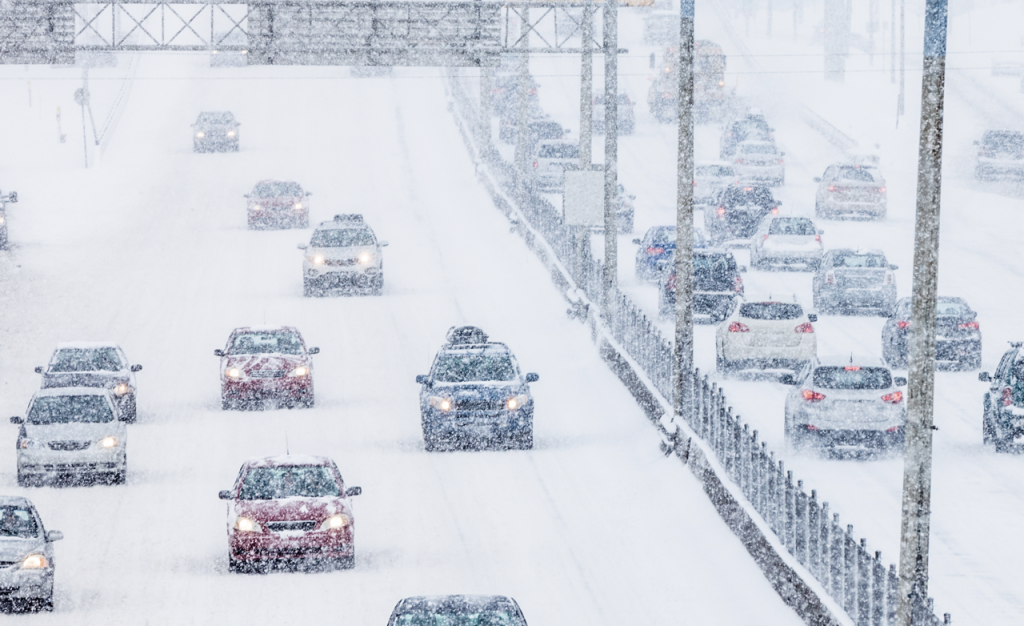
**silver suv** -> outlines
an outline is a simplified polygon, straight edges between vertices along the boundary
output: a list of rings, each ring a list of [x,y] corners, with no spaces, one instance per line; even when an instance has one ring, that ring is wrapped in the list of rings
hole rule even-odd
[[[358,214],[338,215],[331,221],[321,223],[314,231],[309,244],[300,244],[298,248],[305,251],[303,263],[303,293],[306,297],[323,295],[327,290],[334,289],[350,290],[355,289],[367,290],[374,295],[380,295],[383,290],[382,248],[389,244],[385,241],[378,241],[370,227],[364,223],[363,216]]]

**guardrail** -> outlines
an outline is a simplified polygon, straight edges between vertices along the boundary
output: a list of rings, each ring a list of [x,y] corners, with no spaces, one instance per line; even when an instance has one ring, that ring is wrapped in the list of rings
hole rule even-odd
[[[877,550],[871,555],[865,538],[856,539],[851,524],[843,528],[838,513],[832,513],[827,502],[819,502],[816,490],[806,494],[803,481],[796,478],[747,424],[731,411],[722,388],[695,370],[692,374],[695,392],[695,407],[686,417],[688,429],[715,455],[722,474],[716,478],[730,481],[746,501],[746,509],[759,515],[788,554],[804,569],[803,575],[817,580],[817,588],[829,596],[856,626],[896,626],[897,578],[895,566],[885,567]],[[636,381],[660,396],[662,406],[672,406],[672,342],[667,340],[637,305],[616,289],[613,299],[615,311],[601,311],[603,264],[576,246],[573,228],[563,224],[559,210],[527,185],[519,203],[515,203],[516,168],[491,147],[473,144],[478,135],[463,128],[463,135],[489,179],[497,185],[503,206],[513,221],[522,216],[566,270],[560,282],[570,285],[566,294],[585,318],[603,326],[616,344],[648,379]],[[458,70],[448,70],[448,89],[462,118],[479,121],[478,106],[465,94]],[[949,614],[936,618],[931,598],[914,608],[914,626],[940,626],[952,624]],[[673,439],[667,451],[688,462],[693,441],[682,441],[681,431],[670,432],[659,422],[662,432]],[[809,624],[816,620],[802,615]]]

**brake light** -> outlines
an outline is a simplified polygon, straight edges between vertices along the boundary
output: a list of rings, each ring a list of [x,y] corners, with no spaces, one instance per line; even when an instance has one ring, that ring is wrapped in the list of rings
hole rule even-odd
[[[729,324],[728,328],[728,332],[749,332],[749,327],[745,324],[738,322],[734,321]]]
[[[886,187],[882,186],[884,187],[880,187],[878,190],[879,193],[885,193],[886,191]]]
[[[835,186],[830,185],[828,188],[828,191],[832,192],[836,191],[836,190]]]
[[[885,284],[889,285],[893,284],[894,279],[894,275],[890,272],[886,272],[885,279]]]
[[[664,249],[659,247],[648,247],[646,250],[647,253],[652,255],[661,254],[664,252]]]
[[[911,324],[909,321],[901,320],[897,322],[897,327],[901,330],[908,328]]]
[[[808,322],[809,323],[805,323],[798,325],[795,329],[795,333],[814,333],[814,330],[812,324]]]
[[[721,206],[719,208],[718,206],[717,213],[720,217],[721,216],[725,214],[725,208]]]
[[[528,93],[530,95],[536,95],[536,89],[534,88],[535,89],[530,89]]]
[[[770,235],[766,234],[764,235],[763,236],[763,241],[767,240],[770,237],[768,236]]]
[[[675,274],[671,274],[666,282],[666,286],[667,290],[672,291],[676,291],[676,278]]]
[[[959,329],[967,330],[968,329],[978,330],[980,326],[977,321],[971,321],[973,322],[968,322],[957,325]]]
[[[897,390],[889,394],[884,395],[881,399],[885,402],[891,404],[898,404],[902,402],[903,398],[902,391]]]
[[[533,167],[536,168],[540,167],[539,166],[538,162],[536,161],[533,162]]]
[[[1012,392],[1012,388],[1008,387],[1003,387],[1001,399],[1003,406],[1011,406],[1013,403]]]
[[[735,162],[738,164],[745,164],[746,162],[746,160],[741,158],[737,158]]]
[[[816,242],[821,243],[821,237],[820,235],[816,235],[815,238]]]
[[[774,207],[770,210],[773,215],[777,215],[779,211],[778,207]]]
[[[835,282],[835,276],[834,272],[827,272],[826,275],[826,283],[830,284],[834,284]]]
[[[898,432],[899,428],[898,426],[894,426],[887,429],[886,430],[887,433],[894,433]]]
[[[858,371],[861,369],[860,366],[847,366],[843,368],[846,371]]]
[[[662,96],[663,99],[667,99],[671,98],[672,93],[663,93]]]
[[[743,284],[742,277],[737,275],[734,280],[734,291],[737,293],[743,293]]]
[[[801,393],[803,398],[807,401],[811,402],[815,402],[819,401],[824,400],[826,396],[824,394],[816,392],[810,389],[804,389]]]
[[[779,160],[778,158],[778,163],[780,164],[784,164],[784,160],[780,158]]]
[[[811,431],[817,431],[821,430],[817,427],[813,425],[809,424],[805,425],[806,430]]]

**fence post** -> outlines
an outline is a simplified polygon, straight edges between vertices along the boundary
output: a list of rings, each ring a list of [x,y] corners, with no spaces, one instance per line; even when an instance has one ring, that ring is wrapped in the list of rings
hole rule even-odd
[[[817,501],[817,497],[816,490],[812,489],[808,504],[807,524],[808,530],[808,568],[813,576],[820,580],[820,510]]]
[[[844,544],[844,589],[845,587],[844,608],[849,616],[855,619],[857,606],[856,602],[857,598],[856,577],[856,550],[857,546],[853,536],[853,525],[848,523],[845,535],[843,538]]]
[[[881,552],[876,550],[871,570],[872,574],[872,605],[871,626],[882,626],[882,622],[884,614],[885,598],[884,590],[885,586],[885,570],[881,562]]]
[[[832,560],[832,538],[830,521],[829,516],[829,507],[827,502],[823,502],[821,513],[821,527],[820,546],[821,554],[820,558],[818,579],[822,584],[828,593],[834,597],[834,591],[832,585],[831,568]]]
[[[785,503],[784,538],[784,544],[790,553],[795,555],[795,516],[794,489],[792,471],[786,471],[785,482],[785,494],[784,499]],[[782,462],[780,460],[780,467]]]
[[[798,479],[796,489],[794,495],[794,553],[799,563],[807,566],[807,537],[808,533],[807,522],[807,515],[806,496],[803,491],[803,481]]]
[[[866,548],[866,538],[861,538],[857,551],[858,561],[858,566],[857,571],[858,575],[857,590],[858,588],[857,598],[858,602],[857,611],[857,622],[858,626],[869,626],[871,610],[870,579],[870,567],[871,563],[870,556]]]
[[[844,563],[844,549],[845,543],[840,524],[840,517],[838,513],[834,513],[830,531],[832,542],[831,550],[832,554],[832,560],[830,564],[830,575],[833,591],[832,596],[840,606],[844,606],[845,586]]]
[[[890,565],[887,575],[886,586],[886,621],[888,626],[895,626],[897,618],[898,598],[898,577],[895,565]]]

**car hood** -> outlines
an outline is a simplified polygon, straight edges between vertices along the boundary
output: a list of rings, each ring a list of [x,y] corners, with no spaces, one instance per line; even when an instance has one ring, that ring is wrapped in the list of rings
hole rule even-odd
[[[254,197],[249,199],[249,203],[252,205],[258,205],[262,207],[277,206],[285,206],[290,207],[297,203],[302,201],[302,196],[278,196],[276,197],[258,198]]]
[[[344,513],[352,517],[351,511],[344,498],[336,497],[304,498],[300,497],[291,497],[271,500],[235,500],[229,512],[229,522],[233,523],[235,518],[242,516],[247,517],[261,523],[277,521],[299,521],[312,520],[320,522],[337,513]]]
[[[452,398],[456,403],[477,400],[502,400],[519,393],[524,393],[524,385],[515,380],[511,382],[489,383],[474,382],[470,383],[453,383],[435,384],[429,392],[433,395],[444,395]]]
[[[41,388],[88,387],[111,387],[121,382],[129,382],[130,374],[126,371],[119,372],[78,372],[56,373],[44,373],[41,382]]]
[[[306,253],[312,255],[318,254],[323,256],[328,259],[343,259],[358,258],[362,253],[377,254],[377,246],[373,245],[368,245],[364,246],[340,247],[309,247]]]
[[[17,562],[32,552],[43,552],[46,543],[40,538],[36,537],[31,538],[9,537],[4,537],[0,539],[0,564]]]
[[[259,370],[285,370],[289,371],[299,366],[308,364],[308,359],[302,355],[260,354],[253,355],[240,355],[224,357],[224,368],[235,367],[247,373]]]
[[[26,435],[29,439],[41,441],[97,441],[107,436],[116,436],[123,440],[126,434],[123,422],[114,420],[109,422],[95,423],[84,423],[80,422],[60,424],[41,425],[28,423],[24,424]]]

